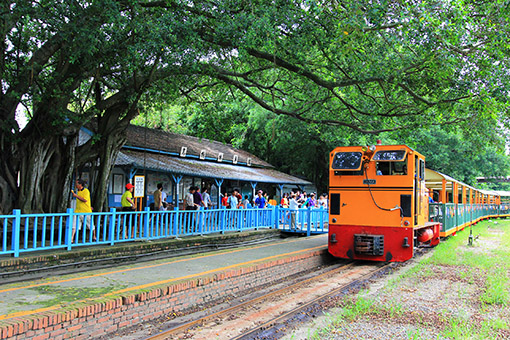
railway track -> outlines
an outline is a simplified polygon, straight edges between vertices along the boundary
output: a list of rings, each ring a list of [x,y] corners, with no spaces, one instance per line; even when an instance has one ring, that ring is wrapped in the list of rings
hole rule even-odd
[[[293,319],[302,319],[303,315],[316,313],[320,308],[313,308],[319,306],[321,302],[336,296],[342,295],[355,289],[368,280],[389,270],[394,264],[362,264],[354,262],[350,262],[342,265],[336,265],[320,273],[303,280],[297,278],[292,284],[234,304],[222,309],[167,328],[145,339],[150,340],[176,339],[189,338],[194,339],[221,338],[221,327],[229,328],[229,324],[234,323],[237,330],[242,329],[240,333],[225,335],[227,339],[276,339],[282,336],[282,328],[288,328],[288,323],[293,323]],[[275,308],[271,301],[281,301],[280,304],[287,306],[285,311]],[[335,283],[338,277],[343,277],[345,282],[339,285]],[[327,286],[324,282],[337,287],[333,288]],[[285,301],[293,301],[295,306],[288,307],[293,303]],[[251,324],[253,327],[246,327],[245,324]],[[304,287],[309,287],[307,291]]]

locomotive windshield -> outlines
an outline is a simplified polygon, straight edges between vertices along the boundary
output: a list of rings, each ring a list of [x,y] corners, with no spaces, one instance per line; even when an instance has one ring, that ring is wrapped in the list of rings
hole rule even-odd
[[[360,152],[337,152],[333,158],[332,163],[332,169],[339,170],[355,171],[361,169],[362,153]]]
[[[376,152],[373,157],[372,160],[377,161],[403,161],[406,155],[406,150],[382,150]]]

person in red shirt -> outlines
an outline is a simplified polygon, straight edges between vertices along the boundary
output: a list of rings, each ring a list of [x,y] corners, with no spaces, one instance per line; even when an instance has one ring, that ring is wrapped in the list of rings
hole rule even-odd
[[[280,203],[283,208],[288,208],[289,206],[288,194],[286,193],[284,193]]]
[[[228,205],[228,196],[226,192],[225,193],[222,198],[221,201],[222,206],[227,207]]]

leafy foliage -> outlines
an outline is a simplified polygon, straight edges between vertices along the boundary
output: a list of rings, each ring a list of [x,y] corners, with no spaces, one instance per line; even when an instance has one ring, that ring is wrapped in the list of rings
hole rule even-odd
[[[309,146],[329,148],[325,136],[351,140],[350,133],[338,134],[346,128],[363,133],[371,133],[479,121],[498,122],[488,128],[484,136],[488,136],[508,124],[509,7],[507,1],[410,1],[376,0],[368,3],[359,1],[241,0],[206,1],[202,0],[98,0],[93,1],[15,0],[1,3],[0,39],[0,72],[1,76],[0,107],[2,162],[0,181],[2,211],[17,206],[25,210],[63,210],[72,172],[90,163],[99,164],[97,186],[101,192],[93,201],[99,211],[105,198],[104,188],[116,154],[125,140],[125,129],[144,103],[155,119],[162,103],[174,105],[184,99],[190,102],[208,104],[222,99],[235,102],[248,98],[270,114],[255,110],[258,115],[241,118],[231,110],[220,122],[234,117],[235,123],[222,138],[239,138],[246,124],[259,128],[258,136],[269,135],[272,143],[258,147],[271,159],[282,153],[283,145],[295,141],[285,137],[276,144],[272,133],[287,127],[309,139]],[[74,142],[81,127],[90,123],[97,137],[75,149]],[[28,125],[22,130],[15,120],[16,110],[23,106],[30,117]],[[305,159],[320,170],[322,159]],[[292,151],[308,156],[307,149],[296,146]],[[303,123],[282,121],[280,117],[293,117]],[[205,133],[207,126],[195,125],[197,133]],[[264,129],[264,114],[271,122]],[[55,201],[55,192],[62,196]]]

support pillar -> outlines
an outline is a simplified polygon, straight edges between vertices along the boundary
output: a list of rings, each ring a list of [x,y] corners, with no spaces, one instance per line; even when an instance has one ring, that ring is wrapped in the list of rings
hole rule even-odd
[[[256,182],[250,182],[250,184],[252,188],[252,201],[256,200],[255,199],[255,195],[256,187],[258,183]],[[252,203],[253,205],[253,202]]]
[[[172,176],[172,177],[174,181],[176,189],[175,196],[175,207],[178,211],[179,207],[179,185],[183,177],[182,175],[177,176],[173,175]]]
[[[218,205],[218,209],[222,208],[221,201],[221,187],[223,183],[224,180],[222,179],[215,179],[215,183],[218,189],[217,195],[218,195],[217,199]]]

